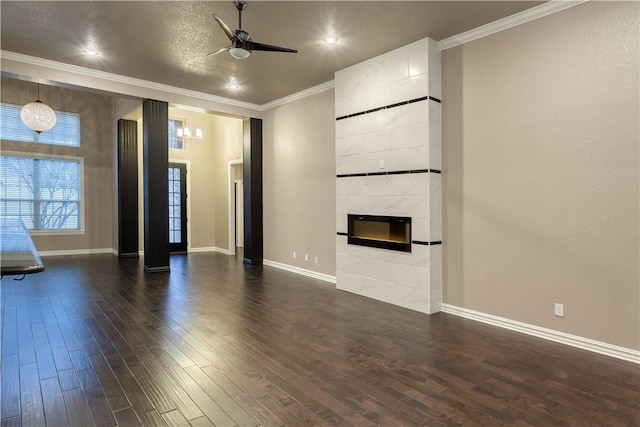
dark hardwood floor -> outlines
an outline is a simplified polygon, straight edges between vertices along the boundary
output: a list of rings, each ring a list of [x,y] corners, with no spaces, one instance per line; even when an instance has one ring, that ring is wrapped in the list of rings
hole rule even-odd
[[[640,366],[445,314],[429,316],[339,291],[333,285],[272,268],[244,265],[236,258],[218,254],[191,254],[171,258],[171,273],[144,274],[142,261],[105,255],[45,258],[46,271],[17,282],[6,276],[0,283],[2,294],[2,345],[1,426],[131,426],[336,425],[431,426],[468,425],[473,426],[640,425]]]

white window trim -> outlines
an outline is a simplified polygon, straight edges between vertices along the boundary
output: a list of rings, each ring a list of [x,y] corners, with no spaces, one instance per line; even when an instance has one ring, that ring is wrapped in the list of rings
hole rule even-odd
[[[80,223],[80,229],[76,230],[29,230],[29,233],[34,236],[42,236],[53,235],[57,236],[66,235],[83,235],[86,233],[85,228],[85,198],[84,167],[84,157],[64,155],[50,154],[30,152],[8,151],[0,150],[0,155],[6,156],[48,160],[66,160],[79,162],[80,168],[80,205],[79,209]]]

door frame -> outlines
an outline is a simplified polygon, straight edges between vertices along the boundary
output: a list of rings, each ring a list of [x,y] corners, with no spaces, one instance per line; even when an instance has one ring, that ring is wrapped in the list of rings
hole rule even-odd
[[[187,253],[191,252],[191,213],[191,199],[190,176],[191,178],[190,169],[190,160],[177,159],[173,159],[169,158],[168,163],[175,163],[182,164],[186,165],[186,191],[187,195],[186,199],[187,237]]]
[[[242,242],[238,242],[238,217],[242,218],[242,238],[244,239],[244,208],[242,211],[238,211],[237,207],[238,188],[238,184],[244,185],[243,179],[236,179],[234,182],[234,195],[236,198],[234,201],[234,222],[235,226],[234,229],[235,243],[235,247],[244,247],[244,240]],[[244,191],[243,187],[240,193],[243,203],[243,209],[244,207]]]
[[[236,251],[235,225],[235,206],[236,202],[235,193],[235,180],[243,180],[243,176],[236,176],[235,171],[235,166],[243,163],[243,159],[237,159],[228,161],[228,237],[229,244],[228,253],[230,255],[235,255]]]

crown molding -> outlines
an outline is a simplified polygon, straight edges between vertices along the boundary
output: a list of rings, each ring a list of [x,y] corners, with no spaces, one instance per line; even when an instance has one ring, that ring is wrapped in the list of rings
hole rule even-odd
[[[334,79],[329,81],[321,84],[281,98],[269,102],[260,106],[260,111],[263,111],[279,106],[302,99],[306,97],[332,89],[335,87],[335,83]]]
[[[583,3],[590,0],[552,0],[537,6],[482,26],[454,36],[441,40],[436,44],[441,51],[473,41],[528,22],[566,9]]]
[[[165,92],[210,102],[214,102],[230,106],[260,111],[262,110],[260,105],[218,96],[154,82],[106,72],[50,60],[17,53],[9,51],[0,50],[0,59],[5,60],[9,60],[59,71],[125,84],[142,88]]]

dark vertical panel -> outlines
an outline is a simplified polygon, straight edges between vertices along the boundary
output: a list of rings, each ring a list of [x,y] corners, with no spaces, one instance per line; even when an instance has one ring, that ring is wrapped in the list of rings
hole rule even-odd
[[[144,200],[144,265],[145,271],[152,272],[169,271],[168,190],[168,103],[154,100],[148,100],[143,101],[143,160]]]
[[[129,120],[119,119],[118,124],[118,150],[117,154],[118,180],[118,253],[119,257],[137,257],[139,252],[138,233],[139,224],[138,217],[138,168],[137,149],[138,145],[137,136],[137,122]]]
[[[250,264],[262,264],[263,260],[263,209],[262,166],[262,119],[250,118],[243,121],[243,130],[244,142],[243,146],[244,218],[244,262]]]

